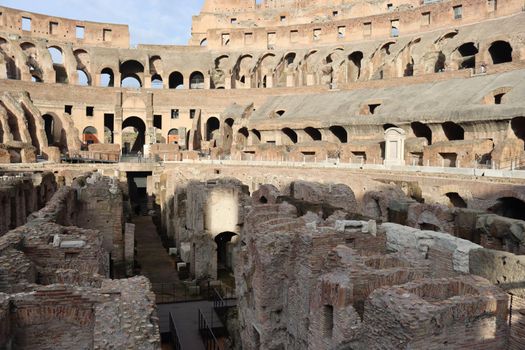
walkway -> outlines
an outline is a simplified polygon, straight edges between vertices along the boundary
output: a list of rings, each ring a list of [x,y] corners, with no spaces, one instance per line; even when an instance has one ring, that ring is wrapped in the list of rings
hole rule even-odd
[[[213,309],[213,302],[209,301],[197,301],[191,302],[172,304],[162,304],[158,305],[158,313],[160,321],[160,334],[169,332],[169,312],[173,315],[179,338],[182,350],[205,350],[202,340],[199,333],[198,314],[198,310],[201,310],[210,324],[212,323],[212,327],[222,327],[222,323]]]
[[[135,236],[137,252],[136,258],[140,267],[140,274],[148,277],[153,286],[153,290],[156,295],[157,303],[167,301],[185,300],[185,291],[184,286],[178,277],[174,259],[170,257],[163,245],[160,237],[157,232],[157,229],[150,216],[139,216],[133,218],[133,222],[136,226],[135,231]]]

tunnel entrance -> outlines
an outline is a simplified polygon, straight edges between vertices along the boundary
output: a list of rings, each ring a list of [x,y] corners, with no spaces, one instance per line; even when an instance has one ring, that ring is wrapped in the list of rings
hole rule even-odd
[[[129,199],[133,215],[138,216],[143,215],[147,215],[149,210],[149,197],[147,191],[147,177],[153,174],[150,172],[128,172],[127,175],[128,183]]]
[[[519,199],[512,197],[504,197],[498,199],[495,205],[488,209],[488,211],[498,215],[514,219],[525,220],[525,202]]]
[[[217,271],[220,276],[223,273],[231,274],[233,268],[232,257],[232,253],[235,240],[238,235],[232,232],[223,232],[218,235],[214,239],[217,246]]]

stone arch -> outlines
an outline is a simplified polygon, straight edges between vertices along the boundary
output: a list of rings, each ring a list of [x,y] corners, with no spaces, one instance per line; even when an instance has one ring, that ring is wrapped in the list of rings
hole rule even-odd
[[[143,80],[142,80],[144,73],[144,65],[140,62],[136,60],[127,60],[120,65],[121,81],[121,86],[124,87],[138,88],[142,87]]]
[[[233,69],[233,79],[235,83],[235,87],[238,88],[246,87],[251,87],[251,82],[249,86],[247,81],[247,77],[251,78],[252,74],[251,69],[252,69],[253,55],[241,55]]]
[[[208,42],[207,38],[205,38],[200,41],[200,46],[204,47],[207,46]]]
[[[353,51],[348,57],[349,66],[348,73],[348,81],[350,82],[359,80],[361,76],[362,62],[364,57],[363,52],[359,51]]]
[[[163,87],[163,80],[160,74],[155,74],[151,76],[151,87],[154,89],[162,89]]]
[[[98,132],[96,128],[92,126],[85,127],[82,133],[82,139],[83,143],[87,144],[87,145],[100,143],[99,140],[98,136]]]
[[[313,141],[320,141],[322,140],[322,136],[321,132],[317,129],[312,127],[308,127],[304,129],[305,133],[310,136]]]
[[[51,60],[53,65],[56,64],[60,65],[64,64],[63,52],[61,48],[58,46],[54,45],[48,47],[48,51],[51,57]]]
[[[336,138],[342,143],[347,143],[348,141],[348,133],[346,129],[344,127],[335,125],[337,126],[331,126],[329,129]]]
[[[298,137],[296,132],[290,128],[283,128],[281,131],[284,139],[282,140],[285,141],[285,140],[290,142],[283,142],[283,144],[287,144],[291,142],[291,143],[296,144],[298,141]]]
[[[489,208],[488,211],[498,215],[514,219],[521,220],[525,220],[525,202],[522,200],[515,197],[502,197],[497,199],[496,204]]]
[[[168,144],[178,144],[179,142],[179,131],[177,128],[173,128],[168,131],[167,138]]]
[[[126,145],[124,139],[123,141],[124,145],[125,153],[132,153],[143,152],[143,148],[145,144],[146,130],[146,125],[142,118],[135,116],[130,116],[123,121],[122,126],[122,133],[123,135],[126,128],[132,128],[136,131],[137,136],[132,144]]]
[[[488,50],[492,60],[492,64],[499,64],[503,63],[512,62],[512,55],[513,49],[509,42],[501,40],[493,42],[490,46]]]
[[[16,63],[15,56],[11,54],[11,48],[10,44],[8,40],[0,36],[0,55],[2,55],[4,59],[6,69],[7,79],[12,79],[16,80],[20,79],[20,70]]]
[[[444,195],[450,200],[450,205],[451,207],[460,208],[467,208],[467,203],[459,193],[455,192],[449,192]]]
[[[213,238],[217,246],[217,270],[225,269],[230,271],[233,267],[233,261],[231,255],[232,244],[235,240],[234,241],[234,237],[238,237],[238,234],[231,232],[221,232]]]
[[[525,117],[516,117],[511,120],[511,121],[510,125],[513,132],[517,138],[523,140],[525,143]]]
[[[432,130],[427,125],[420,122],[414,122],[412,123],[411,124],[411,128],[415,136],[419,138],[425,138],[430,146],[432,143]]]
[[[213,139],[214,133],[220,129],[220,122],[218,118],[214,117],[210,117],[206,122],[206,139],[207,141],[211,141]]]
[[[204,74],[198,71],[194,71],[190,76],[190,89],[204,89]]]
[[[74,56],[76,60],[77,64],[76,70],[77,68],[78,81],[79,85],[92,85],[92,79],[90,71],[91,62],[89,53],[83,49],[78,49],[74,51]]]
[[[65,84],[69,82],[69,78],[66,69],[64,65],[64,56],[62,48],[55,46],[48,46],[48,51],[51,57],[52,63],[53,68],[55,72],[55,83],[61,83]]]
[[[458,69],[475,68],[476,64],[476,56],[479,51],[476,45],[472,42],[467,42],[458,47],[455,51],[455,55],[459,57],[457,58],[458,62]]]
[[[55,113],[46,113],[42,115],[44,129],[49,146],[54,146],[59,147],[62,153],[66,153],[68,149],[67,135],[61,120]]]
[[[101,70],[100,85],[102,87],[114,87],[114,74],[112,69],[110,68],[105,68]]]
[[[169,89],[180,89],[184,88],[184,78],[182,74],[183,73],[177,72],[179,71],[175,71],[171,73],[169,77]]]
[[[464,128],[459,125],[453,122],[446,122],[442,124],[442,128],[445,134],[445,135],[449,141],[462,140],[464,140]]]

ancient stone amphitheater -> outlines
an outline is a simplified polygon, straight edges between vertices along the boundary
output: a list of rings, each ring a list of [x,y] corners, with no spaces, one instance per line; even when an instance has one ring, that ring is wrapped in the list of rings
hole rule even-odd
[[[525,3],[521,0],[205,0],[201,12],[194,17],[188,46],[146,45],[131,47],[128,26],[53,17],[0,6],[0,210],[0,349],[89,349],[264,350],[471,349],[476,350],[525,349]]]

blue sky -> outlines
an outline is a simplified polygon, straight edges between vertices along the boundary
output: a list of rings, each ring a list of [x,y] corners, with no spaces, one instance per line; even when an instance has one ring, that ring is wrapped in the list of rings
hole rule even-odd
[[[130,29],[132,44],[142,43],[147,44],[187,44],[191,31],[191,16],[198,14],[204,0],[73,0],[0,0],[0,5],[44,14],[76,19],[102,22],[128,24]]]

